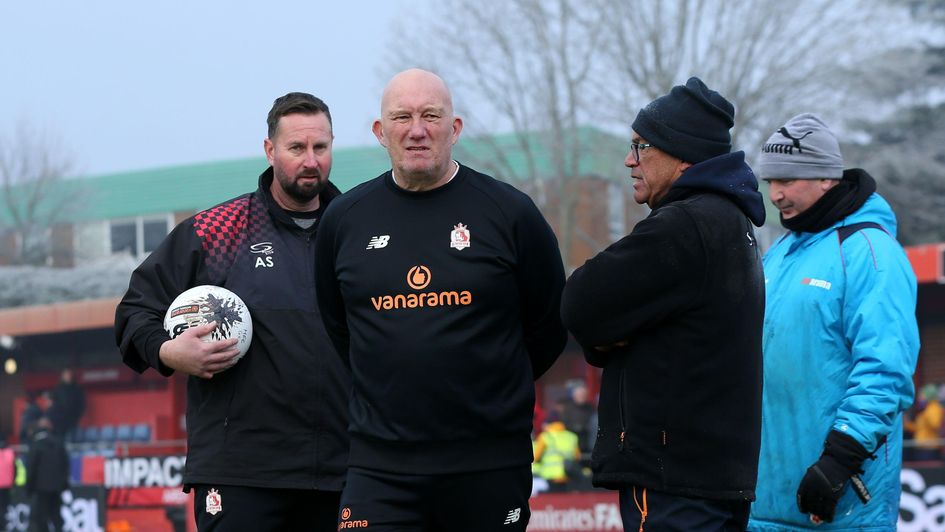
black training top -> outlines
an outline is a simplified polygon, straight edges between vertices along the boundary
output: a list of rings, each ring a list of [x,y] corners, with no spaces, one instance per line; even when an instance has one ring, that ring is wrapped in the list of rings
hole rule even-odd
[[[424,474],[477,471],[530,463],[532,456],[530,440],[534,399],[534,379],[548,369],[563,349],[567,337],[558,313],[565,278],[555,236],[530,198],[513,187],[462,165],[452,182],[425,192],[407,192],[395,185],[390,171],[335,199],[323,218],[317,241],[317,292],[325,326],[340,355],[350,364],[354,383],[350,403],[351,465],[387,471]]]

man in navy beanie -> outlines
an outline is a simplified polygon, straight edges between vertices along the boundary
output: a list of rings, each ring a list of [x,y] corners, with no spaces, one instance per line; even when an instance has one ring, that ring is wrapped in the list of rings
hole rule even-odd
[[[576,270],[566,284],[562,306],[562,319],[583,348],[587,362],[603,369],[599,406],[599,431],[593,454],[594,485],[618,490],[625,530],[745,531],[755,488],[760,442],[762,375],[761,336],[764,307],[764,276],[753,227],[764,223],[764,207],[756,179],[740,151],[731,154],[730,128],[734,125],[734,106],[695,76],[640,110],[632,126],[631,149],[624,162],[631,170],[635,201],[647,204],[653,211],[627,235]]]

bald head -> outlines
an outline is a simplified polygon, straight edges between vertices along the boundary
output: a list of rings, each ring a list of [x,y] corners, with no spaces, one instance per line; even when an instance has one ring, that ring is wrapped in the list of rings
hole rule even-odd
[[[374,122],[373,130],[379,141],[387,150],[390,155],[396,183],[409,190],[422,190],[436,187],[448,181],[456,169],[451,158],[451,149],[459,137],[462,126],[461,119],[454,116],[451,95],[444,81],[437,75],[421,69],[408,69],[394,76],[384,90],[381,105],[381,117]]]
[[[450,92],[443,79],[431,72],[417,68],[412,68],[396,74],[389,82],[382,95],[381,110],[382,116],[386,113],[392,102],[396,102],[403,93],[416,93],[420,92],[429,94],[442,102],[451,117],[453,112],[452,100]]]

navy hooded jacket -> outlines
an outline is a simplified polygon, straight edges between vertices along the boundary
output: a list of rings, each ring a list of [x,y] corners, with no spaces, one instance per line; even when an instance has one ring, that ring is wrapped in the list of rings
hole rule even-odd
[[[752,226],[764,223],[764,207],[755,176],[744,160],[743,152],[717,156],[688,168],[650,213],[627,235],[578,268],[567,282],[561,307],[564,322],[584,349],[589,364],[604,368],[599,405],[599,431],[593,455],[594,485],[617,488],[633,485],[690,497],[730,500],[753,500],[760,443],[762,376],[761,334],[764,309],[764,284],[761,258]]]

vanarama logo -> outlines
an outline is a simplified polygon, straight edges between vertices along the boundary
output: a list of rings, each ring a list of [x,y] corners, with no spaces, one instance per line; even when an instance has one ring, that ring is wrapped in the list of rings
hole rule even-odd
[[[472,301],[472,294],[466,290],[459,291],[453,290],[439,291],[434,291],[404,294],[382,295],[370,298],[376,311],[426,307],[451,306],[459,305],[463,306],[470,305]],[[415,290],[421,290],[427,287],[432,279],[431,271],[425,265],[415,265],[408,270],[406,280],[409,287]]]
[[[425,266],[419,265],[413,267],[408,271],[407,282],[410,287],[416,290],[422,289],[429,285],[431,278],[430,270]]]
[[[342,511],[341,516],[342,520],[338,526],[338,530],[349,529],[357,529],[368,528],[368,520],[350,520],[351,516],[351,509],[346,507]]]

